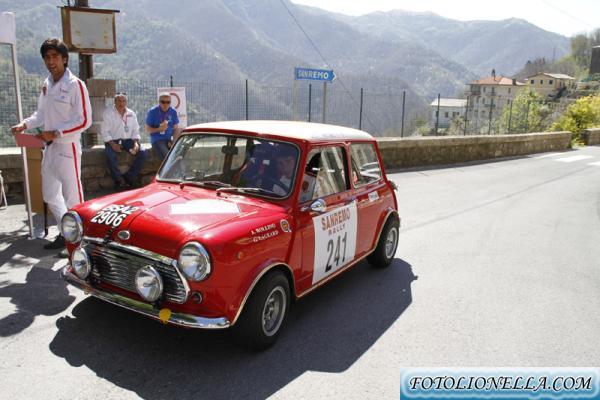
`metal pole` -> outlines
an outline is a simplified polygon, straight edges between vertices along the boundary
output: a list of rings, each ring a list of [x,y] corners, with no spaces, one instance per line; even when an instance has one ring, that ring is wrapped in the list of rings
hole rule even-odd
[[[401,137],[403,137],[404,129],[405,111],[405,105],[406,91],[403,91],[402,104],[402,108],[401,127]]]
[[[31,204],[29,179],[26,148],[21,146],[21,150],[23,165],[23,170],[26,207],[28,215],[29,235],[29,239],[34,239],[33,230],[33,225]],[[19,122],[23,120],[22,102],[21,98],[19,74],[18,75],[17,61],[16,44],[10,45],[11,49],[13,65],[13,70],[15,81],[15,88],[17,108],[17,116]]]
[[[509,119],[508,128],[508,132],[506,133],[511,133],[512,129],[512,116],[513,100],[510,101]]]
[[[297,118],[297,88],[298,84],[294,76],[294,80],[292,92],[292,112],[293,114],[291,119],[295,121]]]
[[[361,88],[360,93],[360,100],[359,119],[359,130],[363,129],[362,128],[362,122],[363,104],[363,88]]]
[[[326,113],[327,95],[327,83],[325,80],[323,83],[323,106],[322,123],[325,123],[326,121]]]
[[[440,101],[440,97],[441,97],[439,93],[438,94],[438,98],[436,115],[435,132],[436,136],[438,134],[439,118]]]
[[[491,133],[492,122],[492,118],[494,103],[494,99],[495,98],[491,97],[490,107],[489,116],[489,120],[488,135],[492,134]]]
[[[93,77],[93,60],[92,55],[83,54],[79,53],[78,55],[79,59],[79,78],[85,82],[89,79]],[[74,6],[79,7],[89,7],[89,3],[88,0],[75,0]]]
[[[479,102],[477,105],[477,109],[475,110],[474,111],[475,133],[476,135],[480,132],[478,132],[479,126]]]
[[[465,111],[464,124],[464,128],[463,135],[466,136],[468,121],[468,113],[470,96],[468,95],[467,94],[467,99]]]
[[[245,82],[245,112],[246,120],[249,120],[249,92],[248,79],[246,79]]]
[[[173,77],[171,74],[170,79],[170,87],[173,87],[174,86],[173,81]]]
[[[525,132],[528,132],[529,128],[529,124],[528,117],[529,113],[530,105],[531,100],[528,100],[526,114],[525,123],[526,121],[526,128]]]
[[[309,88],[308,107],[308,122],[311,122],[311,118],[312,100],[312,84],[309,84]]]

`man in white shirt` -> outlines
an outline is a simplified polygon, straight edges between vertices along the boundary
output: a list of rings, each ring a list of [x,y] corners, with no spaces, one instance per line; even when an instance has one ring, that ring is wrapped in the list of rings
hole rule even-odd
[[[135,112],[127,107],[127,98],[126,94],[121,92],[116,94],[114,98],[114,107],[108,108],[104,111],[101,132],[103,140],[105,144],[105,153],[107,158],[107,162],[116,191],[126,184],[132,186],[139,186],[138,175],[145,162],[147,155],[140,145],[140,139],[139,126]],[[120,153],[124,151],[128,152],[135,157],[132,165],[126,173],[121,173],[118,167],[117,153]]]
[[[59,224],[67,210],[77,204],[83,202],[83,192],[81,184],[81,153],[80,136],[92,123],[91,107],[86,85],[68,70],[68,48],[59,38],[49,38],[42,44],[40,52],[50,76],[45,79],[39,98],[36,112],[24,121],[12,127],[12,133],[20,133],[28,129],[42,127],[43,131],[36,135],[46,142],[41,168],[43,199]],[[59,234],[54,241],[45,245],[45,249],[65,249],[65,239]]]

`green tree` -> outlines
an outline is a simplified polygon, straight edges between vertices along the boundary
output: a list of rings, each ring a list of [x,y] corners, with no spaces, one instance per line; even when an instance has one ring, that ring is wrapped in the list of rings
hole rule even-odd
[[[573,133],[572,141],[576,142],[580,141],[580,135],[583,130],[591,127],[600,126],[600,95],[592,95],[580,98],[574,103],[569,106],[566,111],[552,126],[552,130],[559,131],[569,131]]]
[[[589,37],[585,34],[577,34],[571,38],[571,53],[576,62],[581,66],[585,65],[589,65],[591,54],[591,47]]]
[[[514,133],[522,133],[543,131],[545,127],[545,118],[549,113],[548,107],[545,105],[541,96],[531,91],[528,87],[519,91],[512,103],[512,112],[511,105],[507,105],[503,108],[499,129],[501,132]]]

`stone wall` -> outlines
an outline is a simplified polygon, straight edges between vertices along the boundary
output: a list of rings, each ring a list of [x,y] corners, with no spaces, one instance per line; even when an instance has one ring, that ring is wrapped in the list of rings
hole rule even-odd
[[[485,136],[449,137],[413,137],[400,139],[396,138],[379,138],[378,143],[385,165],[387,169],[435,165],[442,165],[472,161],[524,155],[542,152],[561,150],[567,149],[570,145],[571,132],[552,132],[550,133],[538,133],[503,135]]]
[[[593,128],[589,129],[585,129],[581,136],[583,140],[586,145],[600,145],[600,128]]]
[[[463,162],[524,155],[542,152],[562,150],[569,148],[571,132],[553,132],[551,133],[539,133],[487,136],[390,138],[377,138],[386,169],[459,163]],[[93,148],[83,149],[82,162],[82,177],[84,190],[89,193],[112,189],[113,184],[107,169],[103,146],[94,146]],[[0,169],[4,178],[5,191],[9,197],[21,197],[23,192],[22,157],[19,148],[0,149]],[[142,183],[146,184],[152,180],[160,165],[149,145],[144,145],[149,157],[142,171]],[[133,156],[123,152],[119,157],[124,170]],[[590,144],[600,144],[600,129],[590,134]]]

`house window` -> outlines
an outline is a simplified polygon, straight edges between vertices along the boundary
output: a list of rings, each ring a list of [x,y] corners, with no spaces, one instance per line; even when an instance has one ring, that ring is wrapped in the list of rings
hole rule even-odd
[[[549,80],[549,84],[552,85],[553,84],[553,80]]]
[[[536,81],[532,79],[530,82],[532,84],[536,83],[534,82]]]
[[[510,100],[508,98],[506,101],[507,106],[508,105],[510,104]]]
[[[445,118],[448,118],[449,116],[449,112],[445,112]]]
[[[483,87],[483,91],[485,94],[486,90],[486,87]]]
[[[511,92],[511,88],[508,88],[508,94],[512,93]]]
[[[453,117],[457,117],[459,114],[459,112],[453,112]]]
[[[544,80],[540,80],[540,85],[543,85],[544,84]]]

